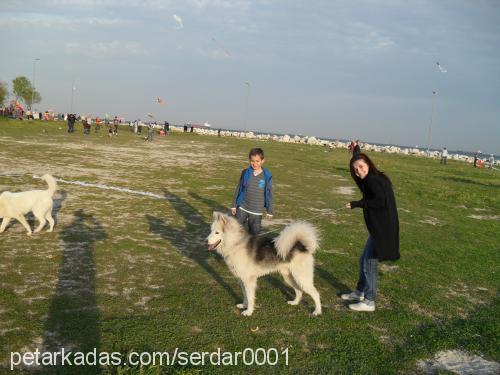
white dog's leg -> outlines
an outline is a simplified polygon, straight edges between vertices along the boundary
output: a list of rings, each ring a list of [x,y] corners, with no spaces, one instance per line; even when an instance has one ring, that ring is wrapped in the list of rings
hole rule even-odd
[[[54,219],[53,220],[50,210],[45,216],[45,217],[49,223],[50,227],[47,231],[50,232],[52,232],[55,224]]]
[[[290,301],[286,301],[291,305],[298,305],[302,299],[303,293],[302,291],[295,281],[290,276],[290,274],[287,269],[287,271],[283,271],[281,274],[283,277],[286,284],[294,289],[295,295],[295,299]]]
[[[312,298],[315,304],[315,310],[313,311],[313,315],[319,315],[322,313],[322,309],[320,301],[320,296],[318,292],[314,286],[313,279],[313,274],[312,261],[311,266],[302,268],[300,267],[294,268],[292,271],[292,275],[297,283],[305,293],[309,294]]]
[[[0,227],[0,233],[4,232],[7,226],[11,219],[10,217],[4,217],[2,221],[2,223]]]
[[[254,277],[247,279],[243,280],[245,291],[246,291],[247,309],[242,312],[242,315],[247,316],[251,316],[253,312],[254,308],[255,299],[255,295],[257,280],[255,277]]]
[[[242,309],[246,309],[248,305],[246,292],[244,283],[240,280],[239,279],[240,286],[242,290],[244,301],[243,299],[243,303],[237,304],[237,308]]]
[[[28,235],[31,235],[32,233],[31,229],[28,223],[23,215],[18,215],[16,218],[25,228],[28,232]]]
[[[43,214],[41,214],[38,212],[33,211],[33,212],[35,216],[39,222],[39,224],[37,228],[33,231],[36,233],[40,232],[42,230],[46,223],[46,220]]]

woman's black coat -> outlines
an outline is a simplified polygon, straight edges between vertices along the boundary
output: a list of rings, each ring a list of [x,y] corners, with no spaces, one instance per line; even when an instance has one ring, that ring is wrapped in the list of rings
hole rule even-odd
[[[390,181],[380,174],[369,173],[365,179],[361,180],[360,187],[363,194],[363,199],[351,202],[351,208],[362,207],[363,211],[365,222],[370,235],[374,241],[375,252],[375,256],[379,261],[392,260],[396,260],[400,258],[399,247],[399,222],[394,193]]]

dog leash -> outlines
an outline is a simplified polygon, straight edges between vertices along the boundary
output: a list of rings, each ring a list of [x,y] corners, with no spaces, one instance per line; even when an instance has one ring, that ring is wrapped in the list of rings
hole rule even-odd
[[[299,220],[302,221],[312,221],[321,216],[324,216],[333,213],[335,213],[343,209],[346,209],[344,205],[333,210],[328,213],[320,213],[312,216],[303,220]],[[260,236],[273,233],[277,233],[282,230],[280,229],[276,229],[272,230],[264,232],[257,234]]]

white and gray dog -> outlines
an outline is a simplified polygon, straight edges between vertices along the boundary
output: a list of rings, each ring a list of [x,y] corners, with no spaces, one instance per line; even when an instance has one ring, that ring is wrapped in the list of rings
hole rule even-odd
[[[321,309],[320,296],[314,285],[314,260],[313,255],[318,247],[318,237],[316,229],[310,224],[305,222],[296,222],[289,225],[274,240],[264,236],[253,236],[248,234],[235,218],[214,211],[211,232],[207,238],[209,251],[215,251],[222,256],[232,273],[239,279],[244,297],[243,303],[236,306],[245,310],[241,313],[246,316],[251,316],[254,310],[255,294],[258,278],[269,273],[278,272],[283,276],[284,280],[295,292],[295,299],[288,302],[291,306],[299,304],[304,292],[310,295],[314,301],[315,307],[313,315],[321,315]]]

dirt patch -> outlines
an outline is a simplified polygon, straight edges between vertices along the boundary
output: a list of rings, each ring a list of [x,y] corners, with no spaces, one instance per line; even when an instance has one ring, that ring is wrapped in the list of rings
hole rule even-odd
[[[399,266],[398,265],[382,264],[380,266],[380,270],[385,273],[393,272],[398,270],[399,268]]]
[[[335,189],[335,192],[342,195],[353,195],[355,192],[355,188],[350,186],[340,186]]]
[[[467,217],[479,220],[487,220],[491,221],[491,220],[495,221],[496,220],[500,220],[500,215],[470,215]]]
[[[439,351],[432,359],[425,360],[421,360],[417,362],[418,367],[423,370],[425,374],[433,374],[439,371],[450,371],[457,374],[464,375],[491,375],[500,373],[500,364],[496,362],[486,360],[479,356],[471,354],[458,350]]]
[[[421,306],[414,302],[413,302],[409,304],[409,306],[410,310],[416,314],[427,318],[433,319],[437,316],[435,314],[421,307]]]
[[[436,218],[428,216],[423,220],[419,220],[420,223],[429,224],[435,226],[437,226],[442,225],[440,221]]]

